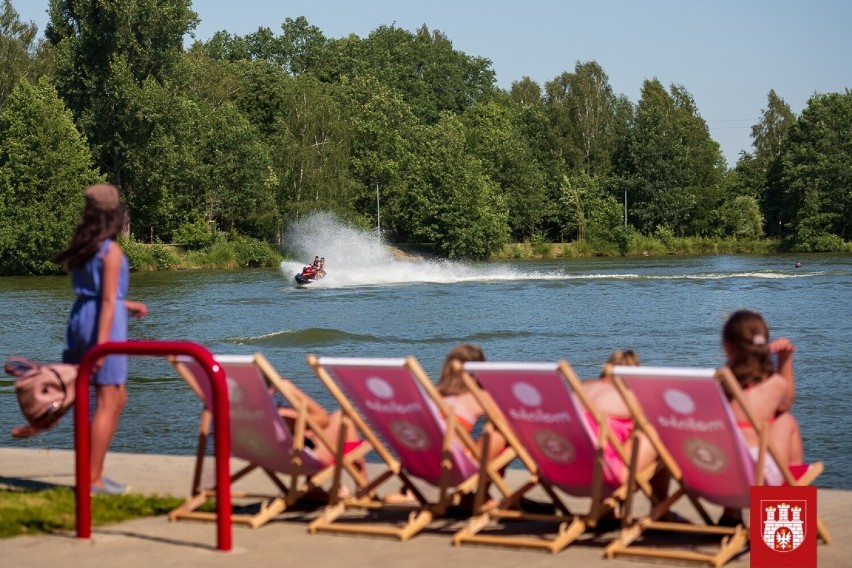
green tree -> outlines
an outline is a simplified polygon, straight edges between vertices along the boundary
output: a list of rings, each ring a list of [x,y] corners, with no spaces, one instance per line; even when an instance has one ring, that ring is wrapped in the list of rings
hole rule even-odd
[[[283,83],[284,107],[281,114],[276,117],[269,140],[278,190],[278,206],[284,219],[293,219],[315,210],[329,210],[341,214],[344,218],[353,214],[353,182],[349,168],[351,138],[340,102],[331,93],[331,88],[307,74]]]
[[[318,66],[324,57],[323,52],[328,41],[319,28],[310,24],[305,17],[301,16],[295,19],[287,18],[281,25],[282,34],[277,37],[269,27],[261,27],[255,32],[242,36],[235,36],[226,31],[218,31],[206,42],[201,46],[206,54],[214,60],[225,61],[261,61],[268,63],[293,76],[297,76]]]
[[[539,84],[526,75],[521,80],[513,82],[510,88],[510,96],[516,103],[525,108],[530,106],[539,107],[543,107],[543,101],[541,87]]]
[[[536,237],[544,237],[561,241],[564,237],[564,227],[559,217],[558,205],[560,194],[560,184],[566,170],[561,154],[558,136],[551,126],[541,87],[530,78],[526,77],[513,83],[508,96],[520,107],[516,122],[525,144],[529,149],[536,167],[540,172],[544,195],[539,210],[539,225],[534,233]],[[530,238],[533,234],[519,235],[513,230],[513,238]]]
[[[140,159],[151,145],[145,134],[158,129],[167,139],[169,124],[154,124],[150,118],[136,114],[147,107],[139,102],[150,98],[154,83],[165,85],[183,60],[183,37],[197,26],[197,16],[190,8],[192,0],[127,0],[120,2],[109,0],[50,0],[50,19],[46,32],[47,38],[56,49],[56,86],[92,147],[99,168],[107,174],[109,180],[121,188],[133,215],[143,202],[146,208],[141,222],[146,229],[154,226],[161,204],[157,202],[164,188],[150,188],[141,183],[149,173],[129,170],[136,164],[156,168],[161,165]],[[139,124],[149,124],[150,128],[138,131]],[[148,191],[154,192],[155,196],[145,196]]]
[[[465,127],[458,118],[447,112],[436,125],[422,128],[417,138],[419,164],[412,172],[408,181],[410,189],[405,195],[407,212],[410,218],[411,238],[416,242],[433,244],[437,250],[451,258],[485,258],[502,247],[507,241],[509,231],[507,209],[496,185],[482,171],[478,160],[466,152]]]
[[[720,223],[723,234],[733,236],[737,238],[754,239],[762,236],[764,219],[757,201],[754,197],[746,195],[739,195],[725,202],[720,210]]]
[[[506,97],[496,98],[490,101],[478,104],[460,116],[466,128],[469,152],[478,159],[484,174],[497,185],[508,208],[511,235],[514,240],[521,241],[538,232],[542,225],[545,210],[546,190],[545,175],[534,154],[522,130],[523,110]]]
[[[764,212],[767,225],[766,229],[769,234],[780,235],[783,228],[779,222],[784,215],[783,189],[780,178],[781,170],[781,157],[790,129],[797,119],[784,100],[776,94],[774,90],[770,90],[767,99],[767,108],[762,112],[761,121],[751,127],[754,151],[754,163],[745,164],[741,171],[745,172],[748,166],[752,166],[761,177],[753,181],[759,183],[750,193],[756,196]]]
[[[721,197],[724,162],[718,143],[712,140],[705,122],[698,114],[692,97],[683,87],[672,85],[670,94],[657,79],[645,81],[627,143],[625,159],[620,173],[629,193],[632,220],[640,231],[649,234],[661,226],[678,235],[708,234],[711,230],[714,209],[718,207]]]
[[[617,147],[617,118],[618,100],[609,84],[608,77],[598,63],[593,61],[582,63],[578,61],[573,73],[564,73],[546,84],[546,103],[551,121],[559,139],[559,148],[568,169],[578,168],[593,174],[604,174],[611,170],[613,155]]]
[[[803,250],[827,249],[825,243],[835,247],[838,237],[846,241],[852,239],[852,133],[852,90],[844,92],[812,96],[798,120],[789,131],[788,139],[781,157],[782,164],[781,183],[783,187],[783,199],[790,205],[783,210],[788,215],[781,218],[782,223],[791,227],[796,245]],[[834,235],[835,240],[826,237]]]
[[[570,176],[564,176],[560,189],[558,204],[558,218],[560,222],[562,236],[571,235],[579,241],[587,240],[598,243],[614,242],[623,221],[623,206],[612,196],[607,194],[599,177],[593,177],[583,171]]]
[[[615,118],[617,100],[609,83],[608,77],[597,62],[592,61],[584,63],[577,63],[572,82],[572,90],[569,99],[571,113],[574,117],[575,128],[574,132],[575,142],[581,151],[583,169],[592,173],[606,173],[610,171],[615,142],[614,135],[616,131]]]
[[[319,28],[309,23],[305,17],[301,16],[295,19],[287,18],[281,26],[282,34],[279,41],[284,61],[284,68],[295,76],[317,68],[323,60],[328,41]]]
[[[314,72],[324,81],[337,82],[347,77],[370,75],[401,93],[404,99],[419,120],[427,124],[435,124],[443,110],[458,114],[495,92],[495,75],[489,60],[479,57],[472,57],[454,49],[446,35],[437,30],[431,31],[424,25],[415,34],[394,26],[380,26],[364,39],[351,37],[329,43],[324,51],[325,59]]]
[[[34,83],[48,71],[51,54],[43,42],[36,39],[37,33],[37,27],[34,23],[21,21],[10,0],[3,0],[0,6],[0,108],[3,104],[20,79],[25,78]]]
[[[121,102],[110,119],[122,125],[120,144],[116,144],[116,158],[120,157],[121,188],[130,210],[130,231],[135,238],[149,242],[170,241],[174,232],[186,218],[187,212],[183,207],[183,197],[192,193],[193,187],[199,183],[201,157],[198,150],[204,121],[198,104],[172,87],[151,79],[137,87],[126,65],[119,61],[113,67],[112,84],[121,87]]]
[[[403,194],[406,190],[405,173],[411,168],[412,156],[412,142],[418,121],[399,92],[370,76],[360,76],[344,84],[342,89],[352,142],[350,163],[352,174],[357,184],[355,203],[357,210],[366,218],[369,225],[374,226],[379,222],[375,192],[379,191],[382,230],[386,235],[404,240],[407,236],[407,221],[401,206]]]
[[[197,152],[200,158],[202,171],[198,177],[198,182],[189,190],[187,208],[193,203],[204,203],[204,219],[218,230],[228,232],[233,231],[267,241],[275,240],[278,222],[274,191],[276,178],[273,173],[269,149],[263,142],[259,132],[234,105],[227,103],[206,112]]]
[[[35,86],[24,80],[18,83],[0,113],[0,219],[0,275],[19,274],[44,274],[59,271],[51,258],[69,242],[83,205],[83,188],[99,180],[96,171],[91,168],[92,157],[83,138],[77,130],[70,114],[64,107],[55,90],[44,81]]]

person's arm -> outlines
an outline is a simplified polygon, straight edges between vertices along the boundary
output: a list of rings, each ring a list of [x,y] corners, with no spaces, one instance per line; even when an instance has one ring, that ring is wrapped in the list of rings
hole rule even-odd
[[[96,344],[101,344],[109,341],[116,308],[119,275],[121,266],[121,252],[117,244],[113,242],[108,248],[103,259],[103,269],[101,283],[101,307],[98,322],[97,337]],[[94,370],[99,369],[103,363],[103,358],[94,364]]]
[[[771,353],[775,353],[777,357],[777,367],[776,371],[785,381],[786,391],[779,405],[778,411],[783,412],[791,408],[795,397],[795,387],[793,367],[793,354],[796,348],[789,339],[784,336],[773,341],[769,345],[769,349]]]
[[[307,412],[316,422],[319,427],[325,428],[329,421],[329,413],[318,403],[306,393],[300,389],[288,379],[282,379],[289,386],[290,392],[299,403],[306,405]]]
[[[129,313],[138,318],[143,318],[148,314],[148,310],[146,305],[142,302],[133,300],[125,300],[125,305]]]

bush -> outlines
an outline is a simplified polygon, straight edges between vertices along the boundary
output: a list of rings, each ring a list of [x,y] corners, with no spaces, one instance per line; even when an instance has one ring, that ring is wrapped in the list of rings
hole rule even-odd
[[[612,236],[618,248],[619,254],[623,256],[628,252],[633,236],[633,231],[627,227],[620,225],[613,231]]]
[[[668,248],[672,243],[674,239],[674,234],[672,230],[667,226],[661,225],[657,225],[654,232],[654,237],[660,241],[664,247]]]
[[[833,234],[820,233],[809,235],[805,239],[794,242],[792,249],[795,252],[841,252],[846,249],[846,245],[841,237]]]
[[[277,266],[282,260],[281,255],[276,252],[268,243],[247,237],[239,237],[232,241],[235,251],[237,262],[240,267],[252,267]]]
[[[198,254],[198,263],[207,268],[221,268],[225,269],[259,267],[267,267],[278,266],[282,259],[281,255],[267,243],[252,238],[240,236],[232,236],[231,240],[218,242]]]
[[[139,243],[122,237],[118,239],[120,245],[128,259],[129,267],[133,271],[169,270],[179,265],[180,261],[177,254],[169,247],[160,243],[148,244]]]
[[[181,245],[193,248],[203,248],[208,247],[221,240],[222,236],[215,228],[211,229],[209,224],[203,218],[198,220],[184,223],[175,232],[173,237],[175,242]]]

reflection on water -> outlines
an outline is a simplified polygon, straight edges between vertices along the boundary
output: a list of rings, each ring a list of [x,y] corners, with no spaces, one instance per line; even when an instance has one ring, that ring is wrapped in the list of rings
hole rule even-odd
[[[774,336],[788,335],[798,347],[796,355],[797,399],[794,409],[803,429],[807,458],[827,462],[820,485],[852,489],[852,454],[848,437],[840,425],[852,407],[852,364],[849,360],[852,272],[848,256],[816,255],[803,258],[803,267],[795,268],[796,257],[784,256],[750,257],[730,256],[518,262],[483,264],[401,260],[357,241],[371,236],[344,239],[352,249],[318,241],[301,255],[325,254],[330,276],[315,287],[297,288],[292,277],[302,262],[299,258],[277,269],[132,274],[131,295],[147,301],[150,317],[130,323],[132,339],[186,339],[199,342],[215,352],[233,354],[261,352],[282,372],[327,406],[332,401],[304,361],[307,353],[342,356],[416,356],[434,379],[447,352],[459,341],[479,342],[489,359],[546,361],[565,357],[582,377],[595,376],[612,348],[636,349],[645,365],[717,366],[724,360],[717,335],[727,314],[743,306],[763,312]],[[199,403],[166,363],[155,358],[132,359],[128,404],[113,450],[192,455]],[[0,278],[0,357],[21,354],[37,359],[58,359],[72,297],[66,277],[51,278]],[[56,430],[27,441],[18,441],[5,434],[21,421],[10,380],[0,380],[0,446],[73,447],[70,416]]]

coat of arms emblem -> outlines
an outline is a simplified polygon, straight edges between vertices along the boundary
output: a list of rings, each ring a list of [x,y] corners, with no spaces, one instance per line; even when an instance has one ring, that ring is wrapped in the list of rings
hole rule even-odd
[[[775,501],[761,500],[762,517],[761,522],[761,535],[764,542],[770,549],[779,552],[789,552],[798,548],[805,541],[805,523],[807,502],[803,500]]]

